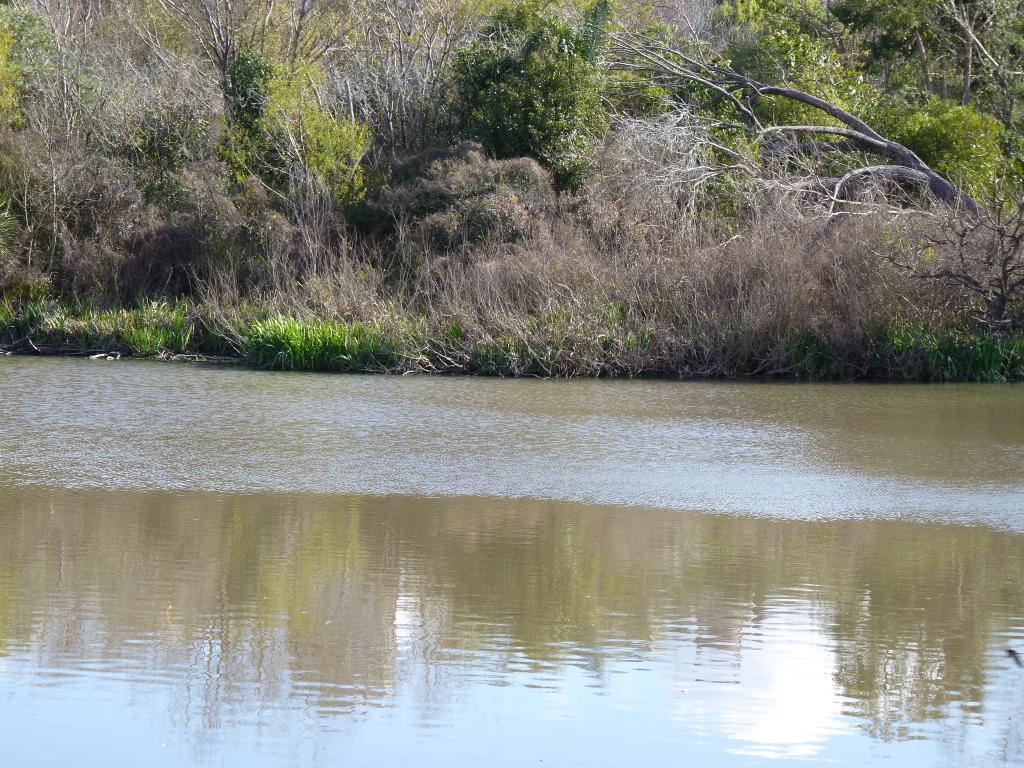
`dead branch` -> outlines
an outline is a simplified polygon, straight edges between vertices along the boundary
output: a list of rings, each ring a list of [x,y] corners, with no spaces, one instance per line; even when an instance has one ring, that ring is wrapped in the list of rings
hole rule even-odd
[[[926,179],[928,188],[937,199],[950,206],[963,209],[974,217],[985,213],[972,197],[931,168],[909,148],[883,136],[865,121],[825,99],[792,87],[765,83],[749,78],[714,60],[710,54],[689,54],[621,30],[611,35],[613,46],[612,66],[622,66],[631,70],[645,69],[654,80],[668,84],[685,82],[709,88],[735,108],[759,143],[776,134],[792,134],[797,140],[794,144],[804,150],[811,147],[817,153],[840,152],[859,152],[884,157],[890,162],[886,165],[869,164],[860,169],[859,174],[870,174],[897,166],[907,169],[912,177]],[[809,106],[835,121],[840,125],[763,125],[754,110],[755,99],[766,97],[783,98]],[[814,140],[809,144],[806,137],[830,137],[842,139],[829,141]]]

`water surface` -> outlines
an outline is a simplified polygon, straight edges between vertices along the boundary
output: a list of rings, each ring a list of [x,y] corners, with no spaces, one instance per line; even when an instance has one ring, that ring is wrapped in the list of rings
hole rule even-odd
[[[6,765],[681,765],[723,766],[772,764],[1024,765],[1024,672],[1008,661],[1006,647],[1024,647],[1024,390],[1014,387],[813,386],[618,382],[560,382],[282,375],[172,365],[0,358],[0,740]]]

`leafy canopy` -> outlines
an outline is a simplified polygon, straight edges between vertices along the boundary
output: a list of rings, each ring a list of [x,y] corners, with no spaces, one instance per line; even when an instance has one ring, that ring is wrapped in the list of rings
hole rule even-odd
[[[601,1],[590,10],[584,24],[575,26],[539,2],[525,2],[499,9],[470,46],[455,61],[454,82],[458,107],[458,127],[462,136],[478,140],[497,158],[532,157],[551,171],[558,187],[566,190],[580,186],[590,160],[593,138],[607,130],[607,121],[601,100],[603,77],[600,61],[609,14],[607,2]]]

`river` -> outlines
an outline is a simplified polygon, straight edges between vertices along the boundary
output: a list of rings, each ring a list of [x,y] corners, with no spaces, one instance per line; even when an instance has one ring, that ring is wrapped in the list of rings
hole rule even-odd
[[[384,765],[733,766],[806,764],[980,766],[1024,765],[1024,672],[1006,654],[1024,643],[1024,388],[1010,385],[907,386],[520,380],[268,374],[231,368],[141,362],[0,357],[0,764],[7,766],[291,766]]]

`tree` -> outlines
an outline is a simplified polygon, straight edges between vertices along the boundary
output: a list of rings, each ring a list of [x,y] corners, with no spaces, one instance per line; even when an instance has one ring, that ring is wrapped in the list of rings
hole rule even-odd
[[[846,25],[862,49],[867,71],[882,74],[885,88],[898,87],[908,83],[901,75],[900,68],[916,60],[919,68],[919,85],[925,92],[956,100],[964,105],[973,104],[996,115],[1007,127],[1019,120],[1016,109],[1024,93],[1024,4],[1021,0],[909,0],[895,4],[884,0],[842,0],[831,7],[831,13]]]
[[[601,102],[602,71],[600,62],[609,7],[603,0],[590,11],[583,23],[575,26],[533,1],[499,10],[474,41],[455,61],[455,81],[459,131],[467,138],[477,139],[497,158],[524,156],[535,158],[551,171],[559,188],[578,188],[589,162],[593,137],[605,132],[607,125]]]
[[[348,4],[339,0],[287,0],[283,3],[272,0],[156,0],[163,10],[178,21],[217,69],[222,81],[226,82],[229,68],[244,48],[281,62],[292,68],[303,62],[316,62],[337,48],[347,28],[340,22],[347,14]]]
[[[833,102],[794,87],[761,82],[738,72],[707,53],[690,53],[674,49],[660,43],[622,33],[614,36],[617,49],[631,62],[641,62],[657,82],[697,85],[729,106],[755,141],[762,144],[777,138],[785,142],[784,152],[818,157],[867,155],[883,158],[884,163],[857,163],[837,181],[832,194],[838,197],[852,180],[866,176],[893,179],[924,186],[939,200],[953,206],[961,206],[973,214],[982,214],[982,209],[972,197],[930,166],[909,147],[883,135],[866,121]],[[809,108],[818,120],[799,124],[765,124],[758,113],[757,102],[766,98],[777,98]]]

